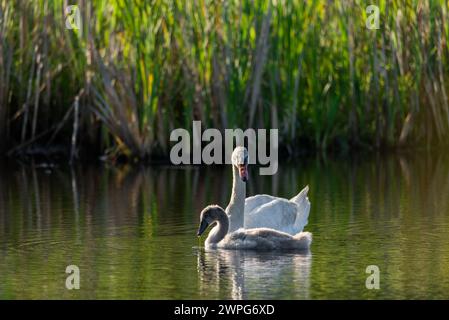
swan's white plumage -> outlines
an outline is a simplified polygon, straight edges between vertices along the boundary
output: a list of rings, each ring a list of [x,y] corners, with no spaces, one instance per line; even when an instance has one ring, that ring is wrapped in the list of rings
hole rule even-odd
[[[246,229],[255,228],[269,228],[293,235],[300,233],[308,222],[308,218],[310,209],[310,204],[307,195],[309,189],[307,185],[298,195],[289,200],[264,194],[245,198],[244,221],[244,226]]]
[[[216,222],[216,224],[210,232],[205,242],[206,248],[217,248],[241,250],[272,250],[277,249],[300,250],[308,249],[312,240],[312,235],[308,232],[300,232],[294,235],[289,234],[278,230],[267,228],[257,228],[247,229],[241,228],[228,234],[229,224],[229,218],[224,209],[216,205],[210,205],[202,210],[200,218],[200,223],[197,234],[200,236],[206,231],[209,226]]]
[[[228,234],[227,234],[225,238],[216,244],[209,244],[208,248],[216,248],[240,250],[272,250],[276,249],[293,250],[305,250],[309,249],[312,239],[312,234],[309,232],[301,232],[293,236],[289,234],[275,230],[266,228],[244,229],[243,228]]]

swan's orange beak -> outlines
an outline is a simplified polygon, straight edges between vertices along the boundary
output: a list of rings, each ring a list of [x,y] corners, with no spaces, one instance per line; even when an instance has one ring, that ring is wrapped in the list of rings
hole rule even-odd
[[[242,165],[238,165],[239,175],[243,182],[247,182],[248,180],[248,169],[246,164]]]

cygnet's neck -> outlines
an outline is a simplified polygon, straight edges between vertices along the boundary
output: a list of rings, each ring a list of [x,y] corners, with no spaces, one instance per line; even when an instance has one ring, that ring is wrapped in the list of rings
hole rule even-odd
[[[209,245],[213,245],[219,242],[225,237],[228,232],[229,226],[229,221],[228,217],[225,212],[221,209],[217,219],[216,218],[217,224],[214,228],[213,228],[209,234],[208,238],[206,240],[206,244]]]
[[[234,231],[240,228],[244,227],[244,210],[246,194],[246,183],[242,181],[239,175],[238,170],[236,166],[232,165],[233,171],[233,184],[231,198],[229,203],[226,209],[226,212],[229,216],[229,233]]]

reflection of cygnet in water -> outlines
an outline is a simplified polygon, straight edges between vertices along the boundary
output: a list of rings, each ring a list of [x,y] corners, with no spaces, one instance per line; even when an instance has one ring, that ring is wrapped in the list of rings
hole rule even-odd
[[[282,253],[270,251],[266,252],[238,250],[200,250],[198,252],[198,269],[200,284],[200,292],[212,298],[229,299],[280,299],[287,297],[298,299],[309,299],[310,275],[312,256],[309,251],[298,253]]]
[[[312,240],[312,234],[309,232],[300,232],[293,236],[277,230],[266,228],[240,229],[228,234],[229,224],[229,219],[226,213],[220,206],[214,205],[210,205],[201,211],[200,225],[198,231],[198,236],[201,236],[206,230],[210,224],[217,222],[217,225],[212,229],[207,238],[205,244],[207,248],[242,249],[262,250],[287,249],[305,250],[309,248]]]

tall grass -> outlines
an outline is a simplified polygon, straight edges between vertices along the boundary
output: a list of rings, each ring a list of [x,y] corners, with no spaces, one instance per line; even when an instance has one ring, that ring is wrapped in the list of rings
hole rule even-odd
[[[77,1],[83,22],[79,31],[65,28],[65,10],[69,1],[27,0],[0,0],[0,149],[11,154],[26,152],[36,146],[64,144],[75,158],[79,151],[93,150],[113,158],[121,155],[141,159],[168,154],[170,131],[177,127],[190,128],[192,120],[202,120],[204,128],[279,128],[282,146],[293,153],[301,147],[323,149],[359,146],[371,147],[424,146],[447,142],[449,131],[449,109],[447,92],[448,28],[447,1],[377,1],[380,11],[380,30],[366,29],[367,1],[283,0],[248,1],[117,0]]]

